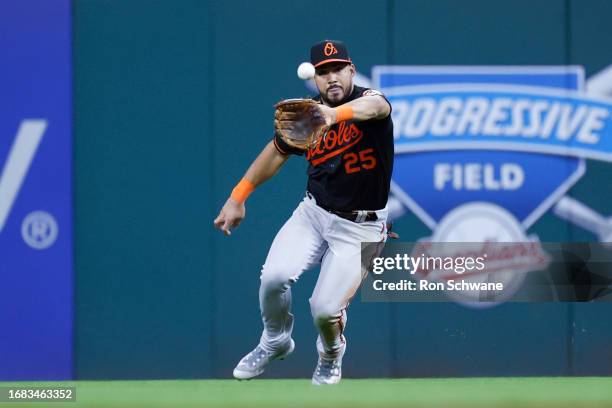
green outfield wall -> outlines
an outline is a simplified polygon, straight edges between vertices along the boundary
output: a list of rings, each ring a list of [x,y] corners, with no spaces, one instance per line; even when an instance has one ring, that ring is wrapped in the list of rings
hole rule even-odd
[[[293,157],[276,178],[256,191],[249,200],[245,222],[229,239],[213,229],[212,221],[236,182],[272,135],[272,105],[280,99],[309,94],[294,72],[298,64],[308,58],[309,45],[324,38],[342,39],[348,44],[358,70],[367,76],[374,65],[584,65],[587,77],[612,64],[612,2],[601,0],[462,0],[313,1],[305,3],[273,1],[125,0],[77,0],[73,2],[75,245],[75,369],[77,379],[184,378],[229,377],[236,361],[258,341],[261,328],[257,295],[259,272],[272,239],[304,194],[306,161]],[[612,375],[612,304],[506,304],[481,311],[450,303],[362,303],[356,300],[349,310],[349,347],[344,370],[351,376]],[[270,376],[306,377],[315,364],[315,333],[307,305],[318,271],[307,272],[294,288],[296,354],[270,370]],[[604,215],[612,211],[611,164],[589,161],[588,174],[570,192]],[[529,230],[543,241],[594,240],[594,236],[547,213]],[[415,215],[407,215],[394,226],[406,242],[427,235],[429,231]]]

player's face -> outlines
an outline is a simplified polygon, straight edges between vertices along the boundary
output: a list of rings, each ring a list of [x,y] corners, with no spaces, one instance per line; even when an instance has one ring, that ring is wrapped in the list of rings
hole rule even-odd
[[[325,101],[331,104],[336,104],[342,101],[353,90],[353,78],[355,74],[355,65],[339,62],[341,63],[328,63],[316,68],[314,80],[321,95]]]

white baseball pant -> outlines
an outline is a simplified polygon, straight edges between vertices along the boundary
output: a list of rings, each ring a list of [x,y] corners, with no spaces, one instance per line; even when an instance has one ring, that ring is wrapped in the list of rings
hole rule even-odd
[[[310,300],[311,313],[319,333],[317,348],[320,354],[330,357],[336,356],[345,340],[343,334],[346,323],[346,308],[359,287],[367,271],[361,266],[361,242],[381,242],[373,249],[378,253],[386,241],[387,233],[386,227],[387,209],[377,211],[378,221],[355,223],[328,212],[317,206],[314,199],[305,197],[275,237],[262,270],[259,295],[262,318],[264,326],[260,344],[270,352],[286,344],[290,339],[293,326],[293,316],[290,312],[291,304],[291,285],[297,281],[302,273],[316,265],[321,264],[320,274]]]

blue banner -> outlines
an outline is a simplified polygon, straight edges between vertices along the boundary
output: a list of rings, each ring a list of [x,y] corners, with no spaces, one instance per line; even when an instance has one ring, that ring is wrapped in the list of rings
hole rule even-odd
[[[71,9],[69,0],[22,0],[0,3],[0,90],[0,232],[0,331],[0,380],[64,380],[73,378],[73,356],[72,183],[71,74]]]

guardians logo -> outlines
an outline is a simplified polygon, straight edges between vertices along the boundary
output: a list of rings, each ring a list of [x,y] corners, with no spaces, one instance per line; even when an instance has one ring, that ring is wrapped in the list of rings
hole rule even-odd
[[[565,194],[585,173],[585,159],[612,162],[612,100],[584,94],[584,69],[576,66],[539,67],[375,67],[373,74],[374,86],[383,91],[393,105],[396,156],[392,185],[393,198],[391,203],[397,216],[407,209],[417,215],[432,231],[432,235],[421,240],[436,242],[521,242],[539,246],[538,236],[526,232],[545,212],[554,207],[557,214],[600,235],[603,226],[593,221],[592,211]],[[525,273],[515,273],[510,269],[503,275],[492,279],[505,281],[508,288],[518,289]],[[502,300],[512,293],[504,293],[498,298],[489,300]],[[485,274],[474,279],[486,280],[492,278]],[[471,294],[481,299],[482,294]],[[532,269],[539,269],[535,262]]]

